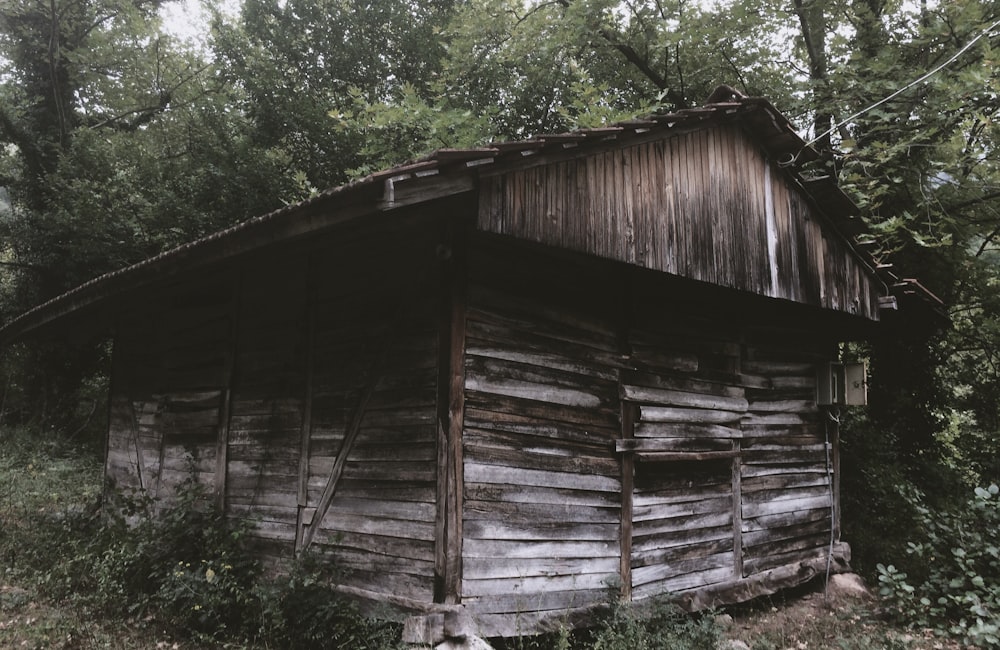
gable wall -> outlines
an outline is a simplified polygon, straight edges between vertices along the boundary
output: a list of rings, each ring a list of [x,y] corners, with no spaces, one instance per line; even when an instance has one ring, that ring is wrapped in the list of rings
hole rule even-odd
[[[759,149],[738,126],[722,125],[608,150],[603,153],[530,163],[521,169],[485,176],[481,184],[478,226],[482,230],[587,253],[730,288],[878,319],[877,301],[880,285],[847,246],[773,163],[763,158]]]

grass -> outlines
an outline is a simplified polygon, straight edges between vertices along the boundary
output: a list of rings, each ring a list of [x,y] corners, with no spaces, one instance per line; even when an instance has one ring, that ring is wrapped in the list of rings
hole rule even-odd
[[[255,642],[217,640],[201,644],[163,622],[167,618],[149,610],[137,614],[96,612],[82,599],[52,583],[66,573],[61,570],[76,554],[93,548],[71,539],[83,529],[78,523],[98,517],[103,475],[102,461],[93,449],[29,435],[23,431],[0,429],[0,648],[83,650],[196,649],[206,647],[259,649],[277,647],[266,638]],[[700,639],[716,634],[745,645],[721,646],[757,650],[960,650],[958,645],[933,636],[902,630],[880,619],[877,602],[839,599],[828,602],[814,585],[778,598],[762,600],[697,624]],[[580,634],[507,640],[497,646],[522,650],[588,650],[595,648],[634,650],[629,643],[640,637],[654,642],[643,647],[658,648],[668,643],[671,650],[704,648],[703,641],[666,641],[679,638],[656,630],[643,632],[625,618],[616,629],[603,628]],[[691,626],[675,619],[670,625]]]
[[[95,619],[69,601],[54,602],[44,595],[47,580],[65,559],[57,551],[66,540],[59,538],[60,522],[71,516],[97,516],[102,484],[103,466],[92,449],[63,442],[57,438],[40,439],[20,430],[0,429],[0,648],[61,648],[65,650],[99,648],[118,650],[173,647],[175,643],[165,632],[150,629],[149,622],[120,619]]]

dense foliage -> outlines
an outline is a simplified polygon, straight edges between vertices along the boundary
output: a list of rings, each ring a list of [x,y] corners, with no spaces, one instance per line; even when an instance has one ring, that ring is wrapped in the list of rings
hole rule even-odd
[[[914,627],[934,629],[943,635],[949,635],[980,647],[997,647],[1000,643],[1000,517],[1000,488],[994,483],[987,488],[975,488],[974,497],[958,507],[931,511],[917,494],[905,495],[912,501],[917,512],[921,535],[918,541],[910,542],[907,551],[911,558],[909,574],[893,565],[878,564],[880,591],[893,614]]]
[[[860,205],[870,232],[866,243],[879,261],[918,277],[947,304],[950,325],[909,323],[851,353],[869,358],[873,373],[869,411],[844,415],[844,536],[854,543],[858,565],[872,574],[880,560],[911,574],[919,559],[905,553],[912,529],[930,509],[969,508],[963,497],[975,487],[1000,482],[1000,120],[1000,72],[996,52],[1000,4],[987,0],[719,0],[711,3],[686,0],[244,0],[235,16],[209,0],[213,23],[204,43],[182,41],[165,30],[159,15],[166,0],[12,0],[0,6],[0,315],[11,317],[88,279],[355,176],[429,151],[604,123],[657,107],[682,108],[699,104],[719,82],[771,100],[824,155],[809,173],[836,175]],[[107,347],[87,339],[10,348],[4,352],[0,419],[82,436],[100,429]],[[899,491],[930,495],[920,507]],[[187,566],[174,585],[182,592]]]

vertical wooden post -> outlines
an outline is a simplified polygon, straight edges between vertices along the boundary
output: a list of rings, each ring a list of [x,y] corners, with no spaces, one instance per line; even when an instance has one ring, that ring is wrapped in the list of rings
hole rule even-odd
[[[228,448],[232,400],[232,390],[236,369],[236,356],[238,352],[238,327],[241,298],[243,270],[239,268],[234,279],[229,309],[230,318],[229,345],[225,362],[225,384],[222,388],[219,412],[215,477],[215,505],[219,512],[225,512],[225,500],[228,466]]]
[[[833,534],[834,540],[839,541],[841,537],[840,469],[841,471],[839,440],[839,422],[826,419],[829,433],[829,442],[831,446],[832,470],[832,487],[831,485],[833,504]]]
[[[738,580],[743,578],[743,568],[742,527],[743,523],[742,510],[741,466],[742,462],[741,446],[742,439],[733,439],[732,448],[736,453],[732,460],[733,526],[734,560],[734,577]]]
[[[103,513],[103,507],[109,503],[110,475],[109,461],[110,457],[112,428],[115,426],[114,411],[115,396],[120,386],[130,384],[127,380],[123,381],[124,364],[120,363],[122,354],[121,345],[121,315],[115,318],[114,328],[112,335],[111,370],[108,391],[107,420],[107,429],[104,442],[104,459],[103,466],[101,503]],[[127,398],[131,401],[131,397],[126,393]]]
[[[632,597],[632,585],[631,562],[633,538],[633,511],[635,468],[635,457],[633,452],[625,452],[621,458],[621,525],[620,558],[621,597],[622,601],[630,601]],[[621,403],[622,439],[634,439],[634,427],[637,417],[638,406],[623,399]]]
[[[305,373],[300,438],[299,481],[297,499],[298,508],[295,545],[296,555],[302,550],[304,530],[306,524],[305,515],[308,505],[309,462],[311,439],[315,367],[314,354],[316,341],[317,313],[315,294],[316,281],[311,255],[306,265],[307,272],[306,315],[307,320],[306,342],[303,361]]]
[[[621,456],[620,566],[619,573],[621,582],[620,597],[625,602],[632,601],[632,578],[631,563],[633,540],[633,521],[635,478],[635,453],[627,452]],[[629,269],[623,268],[618,279],[618,286],[626,288],[615,297],[617,316],[616,336],[618,352],[624,358],[630,359],[632,354],[630,336],[634,321],[632,286],[633,275]],[[626,439],[634,439],[635,425],[639,418],[639,405],[625,400],[625,390],[621,370],[618,376],[620,400],[621,438]]]
[[[435,601],[450,604],[461,603],[464,483],[463,445],[465,381],[465,331],[467,279],[466,230],[462,223],[449,223],[444,243],[438,251],[441,262],[441,314],[439,332],[439,367],[437,405],[438,409],[437,482],[436,550],[435,565]]]
[[[742,534],[743,519],[742,514],[742,421],[740,427],[740,438],[733,439],[731,447],[735,454],[732,460],[731,472],[732,498],[733,509],[732,514],[734,554],[733,566],[735,580],[743,579],[744,565]],[[741,377],[744,360],[748,358],[748,348],[745,332],[740,332],[740,351],[736,361],[735,374]]]

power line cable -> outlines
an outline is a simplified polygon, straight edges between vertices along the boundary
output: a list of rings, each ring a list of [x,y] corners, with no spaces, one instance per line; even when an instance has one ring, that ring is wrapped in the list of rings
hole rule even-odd
[[[1000,25],[1000,20],[997,20],[971,40],[945,61],[930,71],[884,98],[844,119],[826,131],[806,143],[803,147],[808,147],[860,116],[895,98],[911,88],[928,79],[950,65],[982,38],[988,35]]]

